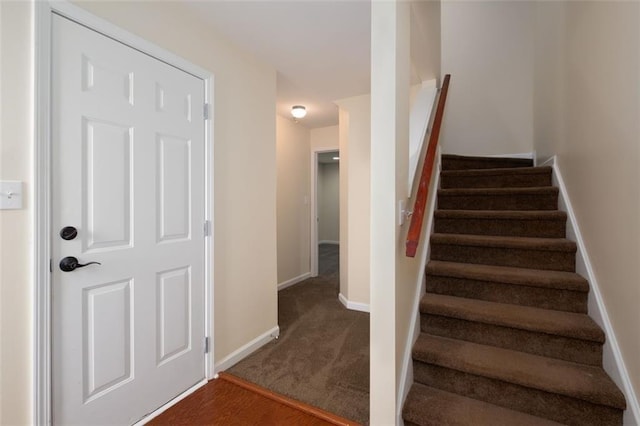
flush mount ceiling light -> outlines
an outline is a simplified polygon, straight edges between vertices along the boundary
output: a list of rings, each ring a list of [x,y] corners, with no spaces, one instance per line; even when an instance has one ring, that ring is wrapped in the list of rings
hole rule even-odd
[[[306,116],[306,110],[305,106],[297,105],[292,107],[291,112],[292,116],[297,119],[298,119],[302,118]]]

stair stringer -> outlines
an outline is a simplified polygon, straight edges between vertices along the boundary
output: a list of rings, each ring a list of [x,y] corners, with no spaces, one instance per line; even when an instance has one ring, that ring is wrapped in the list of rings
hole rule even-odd
[[[434,213],[436,206],[438,189],[440,188],[441,160],[441,147],[438,146],[436,152],[430,185],[428,194],[429,194],[424,215],[425,220],[422,234],[420,238],[421,244],[418,249],[416,256],[419,260],[419,272],[417,281],[415,285],[415,291],[414,302],[412,308],[412,315],[413,319],[410,325],[403,354],[402,367],[396,400],[397,402],[396,425],[403,426],[404,422],[402,415],[404,404],[414,380],[413,375],[413,366],[412,349],[420,333],[420,317],[419,306],[422,295],[426,293],[426,285],[425,280],[427,260],[430,254],[430,242],[434,224]]]
[[[603,346],[603,368],[619,388],[623,389],[628,405],[623,416],[623,425],[640,426],[640,403],[631,383],[630,378],[602,297],[597,279],[587,252],[585,243],[580,231],[557,160],[556,156],[551,157],[538,166],[551,166],[553,170],[552,177],[553,185],[559,188],[558,209],[567,213],[567,239],[575,241],[577,246],[576,259],[576,272],[586,278],[590,285],[590,290],[588,298],[588,314],[605,332],[606,340]]]

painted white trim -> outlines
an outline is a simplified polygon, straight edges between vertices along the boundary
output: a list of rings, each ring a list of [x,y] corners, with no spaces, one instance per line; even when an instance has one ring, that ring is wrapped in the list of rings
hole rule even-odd
[[[314,277],[318,276],[318,214],[317,210],[318,206],[317,199],[318,156],[318,154],[326,152],[339,152],[339,147],[311,147],[310,154],[310,174],[311,172],[310,181],[310,252],[310,276]]]
[[[397,425],[403,425],[402,411],[406,398],[413,383],[413,373],[412,350],[415,343],[421,331],[419,306],[422,295],[426,293],[426,278],[425,280],[426,265],[430,252],[430,238],[433,231],[433,219],[437,198],[437,189],[440,183],[441,159],[441,147],[438,146],[435,159],[435,166],[429,190],[430,195],[425,212],[426,221],[424,224],[425,230],[421,237],[422,245],[418,255],[420,260],[419,271],[415,288],[415,294],[412,309],[414,319],[410,325],[408,336],[403,355],[403,361],[398,390],[397,403]]]
[[[338,245],[340,244],[339,241],[329,240],[322,240],[318,242],[318,245],[323,244],[329,244]]]
[[[34,238],[33,275],[34,300],[33,310],[34,332],[34,356],[33,373],[34,393],[33,416],[35,425],[52,425],[52,382],[51,359],[52,353],[51,308],[52,304],[50,288],[51,231],[50,214],[51,179],[50,126],[51,104],[50,70],[51,58],[51,21],[53,12],[65,17],[203,80],[205,85],[205,101],[212,105],[213,95],[213,74],[166,50],[112,24],[66,1],[35,1],[34,20],[34,79],[35,85],[33,177],[34,185],[32,200],[34,208],[33,219]],[[214,297],[213,274],[213,236],[205,240],[205,335],[210,337],[211,349],[205,356],[205,377],[210,378],[214,376],[213,337],[213,303]],[[205,220],[212,220],[213,204],[213,134],[211,121],[205,121],[205,140],[207,164],[205,172]]]
[[[51,275],[50,271],[51,245],[50,241],[51,229],[50,211],[51,199],[50,105],[51,101],[50,73],[51,53],[51,10],[47,2],[34,2],[34,129],[33,176],[34,188],[31,201],[33,206],[33,236],[34,246],[32,270],[34,295],[33,304],[34,337],[33,382],[34,389],[33,413],[34,425],[50,425],[52,421],[52,376],[51,361],[52,349],[51,312],[52,301],[51,294]]]
[[[541,167],[548,166],[554,166],[556,158],[556,156],[552,156],[541,163],[539,164]]]
[[[352,310],[369,313],[370,311],[370,305],[368,304],[357,302],[350,301],[341,293],[339,293],[338,298],[339,300],[347,309]]]
[[[606,335],[606,339],[603,349],[603,367],[612,379],[623,391],[627,400],[627,409],[624,413],[623,425],[640,425],[640,404],[634,390],[612,325],[601,293],[600,287],[587,252],[586,246],[578,225],[576,217],[569,198],[567,189],[555,156],[541,164],[552,166],[554,171],[553,176],[553,182],[559,189],[559,209],[566,212],[568,217],[567,226],[567,238],[575,241],[577,245],[576,262],[576,272],[586,278],[590,284],[588,307],[589,315],[597,324],[603,328]]]
[[[133,426],[140,426],[144,425],[152,420],[193,393],[200,388],[207,384],[209,380],[202,380],[190,388],[166,403],[162,406],[147,415],[140,420],[133,424]]]
[[[205,103],[209,105],[209,116],[205,120],[205,208],[204,219],[210,222],[210,233],[205,239],[205,272],[204,276],[205,282],[205,334],[209,339],[209,351],[205,355],[205,377],[210,380],[214,377],[215,331],[215,323],[214,308],[215,304],[214,277],[214,263],[215,259],[214,240],[215,236],[214,200],[214,134],[215,118],[214,91],[215,85],[213,74],[204,79],[205,89]]]
[[[218,363],[215,366],[215,372],[216,374],[229,368],[248,356],[266,344],[273,340],[278,338],[280,331],[279,326],[275,326],[241,347],[224,358]]]
[[[278,284],[277,287],[278,291],[279,291],[294,285],[307,279],[311,277],[311,274],[312,273],[308,272],[295,277]]]
[[[498,158],[512,158],[527,159],[531,159],[535,161],[535,151],[526,153],[506,154],[486,155],[483,157]]]

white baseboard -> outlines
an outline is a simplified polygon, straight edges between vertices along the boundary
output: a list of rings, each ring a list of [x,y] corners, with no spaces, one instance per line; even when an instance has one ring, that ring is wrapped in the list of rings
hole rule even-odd
[[[549,166],[553,167],[554,166],[556,157],[554,156],[553,156],[540,163],[539,166]]]
[[[234,365],[254,352],[258,349],[279,336],[279,326],[276,326],[262,334],[230,354],[214,365],[214,374],[225,370]]]
[[[295,277],[278,284],[277,287],[278,291],[282,290],[286,288],[294,285],[311,277],[311,274],[312,273],[308,272]]]
[[[640,404],[634,390],[616,338],[615,333],[607,312],[597,279],[592,267],[568,194],[564,181],[556,160],[555,156],[542,163],[553,167],[553,182],[559,189],[559,209],[565,211],[568,217],[567,228],[567,238],[575,241],[577,245],[576,262],[576,272],[585,277],[590,283],[588,310],[591,318],[602,327],[606,335],[606,339],[603,349],[603,367],[616,384],[622,389],[627,401],[627,409],[624,414],[623,425],[640,425]]]
[[[176,397],[166,403],[146,416],[140,420],[133,424],[133,426],[140,426],[144,425],[190,395],[200,388],[209,382],[205,379],[202,380]]]
[[[319,246],[321,244],[328,244],[339,245],[339,241],[331,240],[322,240],[318,242]]]
[[[412,310],[414,319],[409,327],[408,338],[404,349],[403,362],[398,390],[397,403],[397,425],[403,425],[402,410],[407,396],[413,383],[413,375],[412,348],[420,333],[420,321],[419,306],[420,300],[426,289],[425,275],[430,246],[428,243],[433,230],[433,215],[437,198],[435,189],[439,188],[440,173],[441,167],[441,156],[440,147],[438,147],[435,160],[434,168],[433,183],[429,191],[430,195],[425,213],[425,230],[422,249],[418,254],[420,260],[419,273],[415,287],[416,290]]]
[[[533,159],[535,162],[535,151],[533,152],[523,153],[509,154],[505,154],[487,155],[483,157],[498,158],[510,158],[529,159]]]
[[[352,310],[364,312],[370,313],[370,306],[371,305],[362,303],[349,301],[342,293],[339,293],[339,300],[347,309]]]

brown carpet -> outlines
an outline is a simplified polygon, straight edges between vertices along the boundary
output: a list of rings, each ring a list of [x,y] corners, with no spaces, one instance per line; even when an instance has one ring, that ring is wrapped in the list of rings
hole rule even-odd
[[[319,275],[278,292],[280,336],[278,340],[268,344],[226,371],[273,391],[317,407],[363,424],[368,424],[369,418],[369,314],[348,310],[338,301],[339,283],[338,246],[322,244],[319,251]]]
[[[575,273],[576,243],[566,239],[566,214],[558,210],[558,189],[552,186],[552,168],[532,167],[531,160],[479,158],[443,155],[441,181],[431,245],[431,258],[426,269],[426,293],[420,303],[421,333],[413,348],[414,382],[402,411],[406,425],[543,425],[556,424],[587,425],[620,425],[626,404],[624,396],[602,369],[602,346],[606,338],[600,327],[587,315],[588,282]]]

